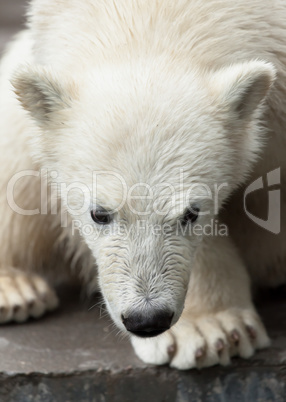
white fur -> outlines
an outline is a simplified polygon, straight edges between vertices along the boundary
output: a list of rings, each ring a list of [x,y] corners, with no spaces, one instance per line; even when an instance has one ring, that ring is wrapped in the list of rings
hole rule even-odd
[[[183,0],[173,1],[135,0],[100,1],[90,0],[33,0],[30,6],[28,28],[18,36],[3,59],[0,69],[0,141],[3,157],[0,184],[3,219],[0,234],[1,253],[0,270],[0,287],[8,272],[20,282],[24,273],[32,282],[35,269],[55,281],[72,266],[73,272],[83,276],[92,292],[98,282],[108,309],[115,323],[125,332],[121,317],[135,310],[143,314],[157,308],[167,308],[174,312],[171,330],[155,339],[131,339],[137,354],[146,362],[160,364],[170,362],[171,366],[182,369],[228,363],[231,355],[249,357],[258,348],[265,347],[269,341],[251,300],[249,271],[257,283],[278,284],[286,280],[285,257],[285,219],[279,236],[267,233],[250,222],[242,211],[241,190],[248,182],[277,167],[282,167],[282,185],[285,181],[285,124],[286,6],[280,1],[239,0],[233,3],[225,1]],[[60,186],[61,206],[70,212],[62,229],[62,214],[52,214],[53,206],[49,201],[45,213],[25,216],[14,213],[7,204],[5,190],[12,175],[24,169],[45,169],[50,188]],[[237,248],[229,237],[184,236],[174,230],[185,209],[195,204],[211,213],[199,217],[198,222],[203,226],[216,218],[213,201],[196,185],[186,198],[186,193],[196,182],[211,187],[226,183],[219,191],[218,207],[226,206],[219,219],[227,223]],[[15,199],[22,208],[31,209],[40,208],[40,177],[30,176],[20,180],[15,189]],[[127,202],[116,212],[107,234],[91,220],[90,211],[98,205],[112,211],[120,204],[123,194],[133,187]],[[0,305],[11,320],[15,319],[24,290],[13,282],[14,301],[0,296]],[[71,235],[74,220],[94,228],[93,234]],[[168,224],[168,233],[157,235],[153,228]],[[253,202],[257,216],[262,211],[258,195]],[[92,192],[94,185],[93,172],[107,172],[97,176],[96,192]],[[154,200],[158,209],[167,209],[165,214],[154,213]],[[141,221],[152,230],[143,230],[136,226]],[[83,191],[68,191],[75,182]],[[168,187],[161,187],[165,182],[175,190],[171,197]],[[151,201],[145,185],[151,186],[153,192]],[[282,191],[282,207],[286,205],[285,190]],[[125,232],[118,234],[119,227],[124,224]],[[123,177],[126,189],[117,179]]]

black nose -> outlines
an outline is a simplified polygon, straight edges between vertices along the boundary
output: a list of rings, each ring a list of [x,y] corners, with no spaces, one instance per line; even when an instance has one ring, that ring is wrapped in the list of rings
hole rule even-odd
[[[170,328],[172,319],[174,314],[169,311],[161,310],[156,312],[146,313],[145,314],[136,312],[131,313],[125,318],[122,314],[122,319],[123,323],[128,331],[140,337],[153,337],[158,335],[162,333]]]

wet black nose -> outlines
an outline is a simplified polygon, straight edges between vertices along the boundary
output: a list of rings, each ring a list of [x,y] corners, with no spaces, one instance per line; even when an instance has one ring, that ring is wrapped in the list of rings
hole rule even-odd
[[[158,335],[162,333],[170,328],[172,319],[174,314],[169,311],[165,310],[161,310],[157,312],[153,312],[149,314],[143,314],[136,312],[131,313],[125,318],[122,314],[122,319],[123,323],[128,331],[140,337],[153,337]]]

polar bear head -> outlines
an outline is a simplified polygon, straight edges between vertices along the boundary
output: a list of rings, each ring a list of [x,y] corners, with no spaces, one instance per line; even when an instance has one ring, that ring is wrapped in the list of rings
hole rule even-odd
[[[176,68],[161,60],[144,60],[114,65],[108,64],[75,74],[71,78],[65,73],[40,66],[26,67],[16,74],[13,83],[17,96],[33,122],[30,138],[31,153],[40,166],[52,171],[59,186],[63,205],[67,208],[73,220],[73,227],[79,230],[93,254],[98,268],[98,281],[108,309],[115,323],[123,330],[127,330],[140,336],[156,336],[176,323],[182,312],[189,281],[198,248],[206,235],[204,228],[212,223],[218,224],[216,217],[223,202],[246,177],[263,143],[263,122],[262,117],[266,96],[275,78],[275,68],[269,63],[256,60],[217,69]]]

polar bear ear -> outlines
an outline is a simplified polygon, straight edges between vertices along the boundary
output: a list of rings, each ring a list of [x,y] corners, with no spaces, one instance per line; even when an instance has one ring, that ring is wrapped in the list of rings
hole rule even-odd
[[[249,119],[262,103],[273,83],[276,77],[276,72],[275,68],[271,63],[262,61],[250,61],[252,62],[243,63],[224,68],[215,73],[215,75],[211,80],[212,92],[222,109],[230,114],[229,118],[237,120]]]
[[[15,74],[11,82],[14,88],[16,94],[24,109],[28,111],[37,124],[42,127],[46,127],[52,124],[56,124],[61,119],[60,112],[70,108],[72,103],[72,100],[77,97],[76,89],[74,84],[61,81],[46,68],[25,67]]]

